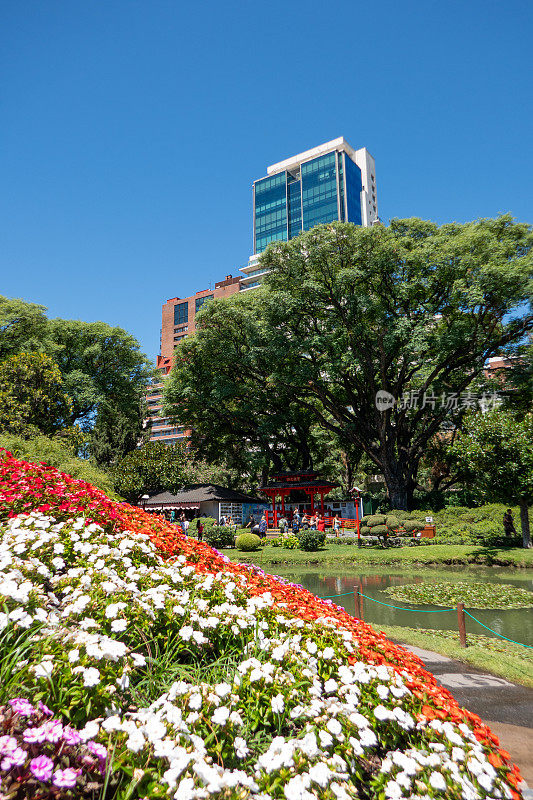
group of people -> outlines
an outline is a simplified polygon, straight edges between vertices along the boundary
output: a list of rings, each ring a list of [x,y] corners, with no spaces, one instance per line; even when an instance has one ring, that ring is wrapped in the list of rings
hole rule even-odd
[[[301,530],[316,530],[320,532],[325,532],[326,526],[326,520],[325,516],[318,513],[307,514],[305,511],[302,516],[297,508],[290,519],[285,515],[278,517],[278,526],[282,535],[288,533],[289,529],[296,535]],[[263,514],[258,524],[251,513],[246,526],[250,528],[252,533],[259,535],[260,538],[265,538],[267,534],[268,524],[267,519],[265,514]],[[332,522],[332,527],[335,533],[339,531],[342,525],[342,520],[336,513]]]

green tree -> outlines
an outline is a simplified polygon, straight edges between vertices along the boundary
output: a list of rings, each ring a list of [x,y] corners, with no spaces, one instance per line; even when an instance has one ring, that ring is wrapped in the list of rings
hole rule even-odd
[[[248,431],[262,416],[262,408],[276,397],[290,400],[285,421],[290,427],[294,408],[298,408],[353,451],[363,451],[384,477],[392,507],[407,508],[411,503],[420,463],[429,443],[438,432],[458,427],[469,402],[467,393],[482,374],[486,359],[518,345],[533,327],[532,229],[505,216],[498,219],[440,226],[417,219],[393,221],[389,227],[364,228],[347,223],[323,224],[286,243],[274,243],[261,255],[261,265],[270,272],[252,302],[241,296],[207,306],[200,317],[200,330],[194,340],[180,347],[172,400],[181,422],[207,425],[219,415],[236,413],[243,424],[242,435],[232,428],[242,447],[258,446]],[[385,391],[393,402],[388,406],[376,406],[377,392]],[[454,408],[454,398],[464,401]],[[270,434],[276,437],[276,423]]]
[[[185,484],[196,483],[211,483],[241,488],[239,477],[222,466],[213,465],[201,460],[194,460],[191,456],[186,441],[169,446],[163,442],[149,442],[143,446],[127,454],[116,466],[113,472],[116,491],[130,501],[137,503],[145,494],[152,495],[165,491],[176,492]]]
[[[7,358],[0,362],[0,430],[7,432],[18,433],[32,427],[49,436],[63,428],[69,427],[68,423],[71,412],[71,400],[65,391],[61,374],[58,367],[49,356],[43,353],[21,353]]]
[[[174,354],[174,367],[164,386],[164,415],[191,428],[193,450],[208,461],[227,464],[249,476],[251,483],[259,478],[266,479],[270,467],[279,470],[311,469],[327,459],[330,448],[330,437],[325,439],[312,413],[297,402],[293,388],[277,384],[270,376],[270,331],[261,318],[261,299],[251,294],[234,302],[214,301],[196,318],[200,329],[194,337],[183,341]]]
[[[48,321],[45,315],[45,307],[27,302],[20,299],[11,299],[0,295],[0,361],[9,356],[25,352],[44,351],[47,338],[47,327]]]
[[[494,500],[511,504],[517,503],[519,507],[524,548],[531,548],[530,524],[528,508],[533,502],[533,417],[531,413],[518,420],[514,414],[499,409],[483,414],[479,413],[469,415],[465,418],[464,427],[448,451],[462,480],[471,486],[475,486],[489,502]]]

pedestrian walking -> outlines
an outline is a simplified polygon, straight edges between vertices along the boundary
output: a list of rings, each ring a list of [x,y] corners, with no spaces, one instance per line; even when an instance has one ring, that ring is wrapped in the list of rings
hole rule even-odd
[[[204,527],[203,523],[199,520],[198,519],[197,526],[197,538],[200,543],[203,539]]]

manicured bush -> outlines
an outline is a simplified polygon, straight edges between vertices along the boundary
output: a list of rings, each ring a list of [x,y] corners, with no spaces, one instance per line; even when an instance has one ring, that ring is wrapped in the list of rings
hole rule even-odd
[[[238,550],[249,552],[258,550],[261,545],[261,541],[260,537],[254,534],[248,533],[239,535],[236,540],[235,545]]]
[[[234,529],[224,526],[215,526],[209,528],[204,535],[204,539],[209,545],[218,549],[225,547],[233,547],[235,539],[234,533]]]
[[[390,531],[394,530],[400,527],[402,523],[401,524],[400,520],[397,515],[387,515],[386,520],[386,525],[389,530]]]
[[[324,546],[325,542],[325,533],[313,530],[304,530],[306,531],[301,531],[298,537],[299,541],[299,548],[304,551],[315,551]]]
[[[368,525],[364,524],[360,524],[360,531],[361,535],[365,535],[365,536],[370,534],[371,529]]]
[[[372,528],[378,525],[386,525],[386,515],[372,515],[364,518],[365,524]]]
[[[408,533],[417,532],[423,530],[425,526],[425,522],[419,520],[413,519],[406,519],[402,521],[402,525]]]
[[[384,524],[377,524],[379,525],[374,525],[371,529],[371,534],[376,536],[380,536],[385,535],[388,533],[388,529],[386,525]]]

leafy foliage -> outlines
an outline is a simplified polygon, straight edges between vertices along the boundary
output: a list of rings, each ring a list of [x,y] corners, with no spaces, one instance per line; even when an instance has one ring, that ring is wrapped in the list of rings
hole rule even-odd
[[[344,223],[321,225],[288,242],[272,243],[259,259],[269,274],[253,298],[241,297],[211,304],[203,310],[197,335],[179,346],[175,376],[169,383],[168,401],[180,423],[206,427],[222,418],[242,451],[261,441],[272,450],[272,437],[278,430],[280,447],[296,447],[282,434],[288,424],[292,426],[291,436],[308,436],[313,421],[346,446],[365,453],[384,476],[393,508],[408,508],[417,487],[420,464],[429,442],[445,427],[449,431],[459,426],[466,407],[455,409],[439,398],[460,394],[483,384],[483,367],[488,357],[516,347],[533,327],[531,229],[505,216],[493,220],[439,226],[418,219],[394,220],[389,227],[364,228]],[[409,408],[398,402],[382,411],[375,406],[378,390],[389,392],[396,400],[406,396],[415,400]],[[422,408],[424,393],[430,401]]]
[[[71,415],[72,401],[65,391],[64,383],[58,367],[50,357],[42,353],[23,353],[7,357],[0,364],[0,430],[19,434],[30,426],[47,435],[67,426]]]
[[[207,544],[218,549],[226,547],[233,547],[235,538],[234,529],[226,526],[220,526],[216,525],[209,528],[204,535],[204,539]]]
[[[310,529],[305,530],[301,530],[298,535],[299,544],[299,548],[304,551],[310,552],[319,550],[321,548],[325,545],[325,534],[326,533]]]
[[[531,540],[528,507],[533,501],[533,415],[529,414],[520,420],[510,413],[498,410],[489,413],[469,415],[465,422],[464,430],[457,438],[450,450],[450,455],[454,460],[458,470],[464,480],[476,485],[487,499],[519,504],[524,547],[531,547]]]
[[[123,458],[113,472],[115,488],[122,496],[133,502],[137,502],[144,494],[153,495],[163,491],[176,492],[185,482],[187,453],[184,444],[167,445],[162,442],[149,442],[143,447],[133,451]]]
[[[58,437],[49,438],[41,434],[28,438],[0,432],[0,448],[4,448],[18,458],[37,463],[45,463],[67,474],[92,484],[105,492],[109,495],[114,496],[114,486],[112,476],[102,470],[89,460],[77,458],[68,445]]]

